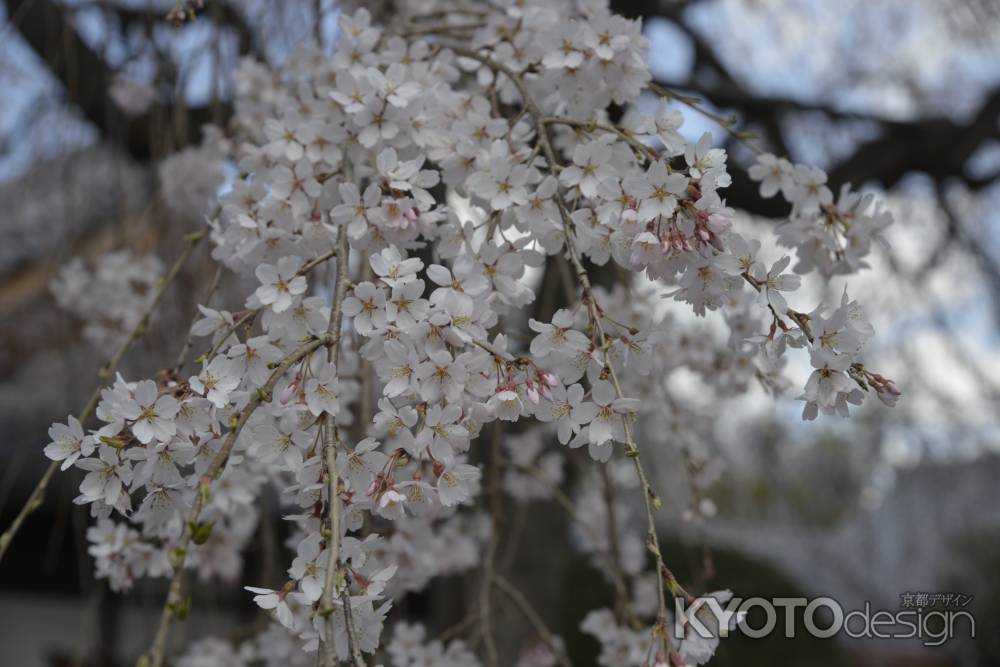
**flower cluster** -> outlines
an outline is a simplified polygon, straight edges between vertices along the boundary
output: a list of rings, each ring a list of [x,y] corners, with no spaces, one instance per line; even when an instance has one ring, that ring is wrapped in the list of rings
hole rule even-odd
[[[219,187],[224,179],[221,150],[226,142],[210,126],[205,133],[202,145],[186,148],[169,156],[159,164],[158,173],[161,197],[168,210],[182,220],[193,221],[201,221],[215,202]]]
[[[118,250],[98,256],[89,268],[81,258],[74,258],[64,265],[50,286],[58,304],[84,323],[82,336],[100,350],[109,354],[129,337],[155,296],[155,285],[164,273],[163,263],[154,255],[137,255],[128,250]]]
[[[645,475],[633,432],[665,378],[676,369],[690,369],[721,395],[741,394],[755,377],[772,389],[783,388],[782,362],[788,348],[807,348],[815,370],[805,387],[806,417],[846,411],[869,390],[891,405],[899,393],[891,381],[867,370],[859,359],[872,330],[847,294],[838,308],[799,312],[788,305],[803,273],[816,268],[825,275],[857,269],[889,217],[870,200],[845,193],[835,206],[821,172],[766,156],[751,170],[766,197],[781,191],[794,207],[778,238],[799,253],[795,274],[786,273],[791,257],[764,259],[760,242],[734,233],[724,190],[730,183],[726,153],[706,134],[689,145],[679,132],[683,117],[664,103],[649,117],[632,108],[618,126],[603,111],[610,104],[633,106],[650,80],[640,23],[612,15],[601,2],[555,3],[479,11],[483,23],[458,42],[446,27],[411,40],[376,27],[365,9],[339,16],[340,36],[333,56],[301,51],[278,73],[247,60],[236,73],[236,116],[227,145],[240,173],[210,224],[214,258],[254,284],[244,303],[232,310],[202,307],[191,333],[208,340],[194,372],[132,382],[120,377],[102,393],[94,430],[73,419],[52,427],[48,457],[87,471],[76,502],[89,505],[98,522],[88,535],[99,573],[121,591],[141,577],[234,576],[259,521],[270,519],[258,502],[265,488],[275,487],[291,536],[287,577],[247,589],[274,623],[238,650],[209,640],[193,646],[180,664],[303,664],[376,652],[394,598],[439,576],[476,568],[496,534],[487,516],[471,507],[485,487],[482,442],[501,437],[493,464],[498,484],[519,501],[553,499],[569,452],[547,447],[551,439],[610,467],[617,486],[642,498],[650,526],[660,502]],[[663,565],[654,537],[635,532],[628,503],[610,506],[589,477],[576,505],[592,519],[613,511],[622,518],[620,536],[581,528],[575,542],[613,583],[631,582],[637,599],[621,601],[639,630],[625,628],[610,611],[590,615],[582,627],[602,640],[604,665],[702,664],[713,651],[666,643]],[[426,641],[423,628],[398,621],[387,649],[393,665],[475,665],[478,660],[463,642]],[[688,305],[697,315],[720,310],[730,330],[725,341],[662,313],[662,296]],[[537,305],[535,277],[544,266],[563,279],[568,301],[554,311]],[[594,287],[587,271],[612,263],[628,275],[643,275],[651,289]],[[554,639],[540,652],[551,658],[563,650]],[[164,614],[167,624],[180,601],[169,598]],[[509,422],[519,422],[519,436],[503,436]]]
[[[862,195],[851,191],[849,183],[844,185],[836,201],[827,183],[828,175],[819,168],[800,164],[793,165],[786,159],[763,153],[748,171],[751,178],[760,182],[760,194],[767,199],[779,193],[793,206],[789,219],[777,229],[778,241],[784,246],[797,249],[798,261],[794,271],[801,274],[817,271],[824,276],[852,273],[868,266],[863,260],[870,252],[873,241],[885,243],[881,234],[892,222],[892,215],[875,198],[873,194]]]

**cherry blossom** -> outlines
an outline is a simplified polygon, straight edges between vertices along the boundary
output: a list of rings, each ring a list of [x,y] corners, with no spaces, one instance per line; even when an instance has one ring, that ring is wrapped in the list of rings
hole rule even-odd
[[[585,391],[580,384],[574,384],[567,387],[560,384],[551,389],[551,397],[536,414],[539,420],[546,422],[550,421],[556,423],[559,442],[566,445],[573,436],[580,432],[581,426],[589,423],[597,414],[598,408],[594,403],[584,400]]]
[[[580,628],[601,644],[598,664],[625,667],[704,664],[716,650],[718,639],[668,642],[660,627],[679,584],[662,579],[669,570],[654,527],[660,501],[646,456],[676,456],[663,442],[701,442],[713,419],[677,405],[667,386],[675,373],[695,377],[713,409],[758,381],[778,393],[792,384],[795,354],[813,368],[801,392],[804,419],[847,414],[869,394],[892,406],[902,394],[896,383],[866,366],[865,346],[874,334],[860,304],[844,292],[839,303],[794,310],[786,300],[807,273],[827,279],[864,269],[892,219],[875,197],[843,188],[835,202],[823,170],[764,153],[749,170],[763,197],[783,196],[789,212],[773,234],[788,254],[765,264],[761,239],[744,231],[725,201],[734,166],[709,132],[690,143],[679,132],[684,116],[651,81],[641,23],[616,16],[600,3],[476,6],[483,25],[424,35],[374,25],[367,9],[338,14],[339,36],[332,56],[303,46],[278,69],[246,59],[235,72],[235,117],[219,150],[240,170],[206,228],[214,260],[249,287],[244,304],[201,305],[189,329],[201,356],[134,383],[117,374],[91,414],[53,424],[45,456],[86,471],[76,503],[88,504],[96,522],[86,534],[98,577],[125,591],[141,578],[169,577],[174,591],[188,573],[205,579],[237,573],[266,516],[260,499],[271,497],[285,523],[287,579],[246,588],[271,621],[235,651],[206,640],[190,645],[178,664],[287,664],[334,665],[356,647],[367,661],[378,651],[397,667],[479,664],[479,646],[433,640],[393,604],[438,577],[482,569],[498,533],[482,494],[507,493],[511,503],[561,501],[607,531],[572,525],[573,543],[614,590],[627,592],[615,608],[635,607],[627,625],[609,609],[589,610]],[[124,311],[102,303],[93,318],[135,326],[155,298],[129,294],[124,281],[77,265],[56,283],[61,302],[84,297],[88,285],[128,297]],[[111,264],[150,287],[163,272],[161,263],[122,255]],[[563,650],[560,638],[521,646],[522,664],[556,659]],[[663,297],[701,317],[718,310],[713,322],[665,313]],[[172,593],[163,607],[168,630],[182,601]],[[690,503],[699,521],[713,513],[711,498]],[[613,103],[626,110],[618,122],[603,111]],[[153,648],[147,656],[154,667],[165,658]],[[602,477],[620,492],[609,500]]]
[[[321,364],[311,377],[306,381],[304,390],[307,407],[312,414],[318,416],[325,412],[335,416],[339,413],[339,408],[338,394],[339,390],[339,379],[336,368],[331,364]]]
[[[262,284],[254,293],[261,305],[270,306],[274,312],[279,313],[285,311],[292,305],[293,297],[301,294],[306,291],[307,284],[304,276],[298,275],[298,271],[302,265],[302,260],[294,256],[282,257],[276,266],[268,264],[261,264],[254,273]]]
[[[135,414],[132,430],[139,442],[145,444],[151,442],[154,438],[159,441],[165,441],[171,438],[177,430],[173,420],[179,409],[178,403],[172,396],[166,395],[159,396],[155,383],[148,379],[138,383],[134,391],[134,399],[129,403],[130,413]]]

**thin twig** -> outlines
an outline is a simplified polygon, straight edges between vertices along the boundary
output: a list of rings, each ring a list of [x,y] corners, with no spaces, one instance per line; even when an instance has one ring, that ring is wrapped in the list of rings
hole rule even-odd
[[[516,360],[511,355],[500,351],[487,342],[477,339],[471,339],[471,342],[492,355],[495,359],[507,362],[513,362]]]
[[[193,343],[193,320],[187,329],[188,334],[175,362],[174,369],[174,376],[179,375],[184,366]],[[210,302],[220,283],[224,265],[220,263],[215,272],[211,283],[203,302],[207,306]],[[199,312],[196,308],[196,313],[194,317],[197,318]]]
[[[606,522],[608,545],[608,551],[615,572],[623,572],[618,534],[617,519],[615,509],[614,485],[606,466],[598,464],[601,476],[603,491],[603,497],[606,507]],[[618,591],[617,611],[621,614],[628,608],[630,599],[628,593],[627,585],[623,585],[623,589]]]
[[[466,24],[440,24],[425,26],[417,26],[410,24],[405,27],[403,31],[404,36],[415,36],[455,32],[472,31],[484,28],[486,24],[482,23],[470,23]]]
[[[542,471],[535,466],[519,464],[509,461],[503,461],[504,465],[515,469],[532,477],[546,488],[552,495],[557,504],[564,510],[571,519],[577,523],[595,545],[601,544],[601,538],[590,519],[582,516],[573,502],[558,485],[546,477]],[[619,600],[623,600],[625,604],[625,613],[630,621],[637,621],[638,619],[631,607],[624,571],[609,552],[601,554],[606,561]]]
[[[736,117],[725,117],[703,108],[703,99],[680,94],[663,86],[651,82],[647,85],[651,91],[665,99],[678,101],[715,122],[736,139],[741,142],[757,155],[761,155],[766,152],[751,140],[755,136],[754,132],[733,129],[737,122]]]
[[[340,595],[344,610],[345,626],[347,630],[348,645],[349,653],[354,664],[354,667],[367,667],[362,655],[359,640],[353,618],[353,612],[350,603],[349,591],[345,588]]]
[[[560,665],[564,667],[572,667],[572,663],[566,654],[565,649],[556,641],[552,632],[548,629],[541,616],[521,591],[516,588],[506,579],[502,575],[496,574],[493,579],[494,584],[511,599],[532,626],[541,639],[549,646]]]
[[[489,503],[492,522],[490,537],[484,557],[483,566],[483,575],[480,590],[480,629],[486,652],[487,664],[491,667],[496,667],[500,664],[494,631],[492,600],[492,588],[495,582],[495,559],[500,536],[502,505],[500,472],[502,424],[496,421],[493,430],[490,451]]]
[[[261,309],[259,308],[247,311],[223,332],[223,334],[205,355],[196,360],[202,362],[206,365],[214,359],[224,345],[240,327],[250,322],[260,313]]]
[[[442,631],[436,638],[436,640],[445,643],[462,633],[465,630],[479,621],[479,614],[478,610],[473,610],[465,617],[453,625]]]
[[[641,488],[647,524],[646,547],[654,557],[657,573],[658,612],[656,624],[653,628],[653,635],[659,637],[661,648],[666,659],[670,654],[670,641],[667,626],[667,611],[666,596],[662,579],[669,571],[665,565],[659,544],[654,515],[659,508],[660,501],[650,484],[640,457],[640,453],[632,435],[631,414],[622,414],[622,421],[626,442],[626,456],[632,459]],[[610,341],[605,332],[588,274],[578,257],[572,241],[572,235],[567,231],[567,242],[570,253],[570,258],[584,291],[590,311],[590,315],[598,333],[601,348],[604,352],[604,360],[617,396],[621,398],[625,398],[610,352]]]
[[[588,121],[563,117],[546,117],[541,120],[544,125],[560,124],[565,126],[578,128],[588,132],[599,130],[614,134],[626,142],[634,149],[640,152],[648,159],[655,160],[660,157],[655,150],[639,141],[629,133],[613,125],[592,121]]]
[[[206,354],[198,359],[207,365],[218,353],[221,348],[230,337],[242,326],[250,322],[261,312],[262,308],[249,310],[225,330],[220,338],[210,349]],[[333,249],[322,255],[313,259],[306,263],[296,272],[295,276],[304,276],[309,273],[312,269],[337,255],[337,251]]]

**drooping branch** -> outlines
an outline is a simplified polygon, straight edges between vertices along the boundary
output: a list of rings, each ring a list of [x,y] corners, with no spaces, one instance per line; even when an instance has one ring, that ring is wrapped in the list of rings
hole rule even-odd
[[[938,183],[957,177],[973,189],[980,189],[996,182],[1000,174],[974,178],[966,173],[966,164],[979,146],[992,139],[1000,139],[1000,129],[996,120],[1000,114],[1000,88],[995,88],[985,94],[978,110],[965,122],[942,116],[925,116],[907,120],[899,120],[840,107],[834,99],[811,100],[758,93],[725,63],[714,44],[689,24],[686,13],[694,2],[675,2],[652,0],[633,2],[612,0],[613,10],[627,17],[660,17],[670,20],[691,42],[694,60],[688,80],[669,82],[670,86],[702,97],[716,107],[738,113],[743,123],[762,131],[773,151],[787,155],[785,129],[787,120],[796,114],[817,113],[834,121],[871,123],[877,127],[876,138],[859,144],[851,154],[831,165],[828,170],[830,187],[836,192],[844,183],[864,184],[872,181],[888,189],[913,172],[925,173]],[[733,173],[733,184],[723,192],[729,205],[763,217],[781,217],[788,212],[776,200],[758,197],[758,185],[743,174]],[[706,78],[700,75],[707,67],[715,76]]]
[[[243,410],[233,417],[232,427],[220,449],[199,481],[195,498],[186,520],[184,530],[177,547],[172,552],[173,573],[154,639],[148,651],[142,655],[136,663],[137,667],[162,667],[172,622],[179,614],[182,607],[182,590],[185,567],[189,550],[194,540],[194,531],[200,528],[200,515],[209,502],[213,482],[221,476],[228,462],[239,435],[250,418],[259,406],[272,401],[272,392],[276,384],[292,366],[306,358],[320,347],[332,345],[333,337],[328,334],[310,340],[285,357],[277,366],[265,384],[257,390]]]
[[[161,281],[153,299],[129,335],[124,339],[108,362],[98,370],[99,385],[92,393],[83,409],[79,413],[78,420],[83,424],[93,414],[99,402],[102,390],[114,373],[122,359],[133,343],[144,335],[153,314],[161,302],[167,290],[188,260],[204,234],[199,232],[188,237],[188,245]],[[29,514],[38,509],[44,501],[48,486],[60,464],[58,460],[50,463],[12,523],[0,537],[0,562]]]
[[[334,627],[333,614],[340,560],[341,538],[340,474],[338,468],[338,457],[339,431],[335,417],[324,412],[322,428],[324,436],[323,459],[327,477],[328,495],[326,526],[330,533],[327,564],[321,598],[322,612],[325,616],[325,633],[321,649],[323,664],[327,667],[335,667],[337,661],[334,646]],[[343,307],[349,280],[349,247],[346,230],[341,230],[338,235],[338,252],[336,281],[327,334],[331,341],[328,350],[328,362],[336,368],[339,361],[340,341],[343,324]],[[346,624],[350,608],[349,596],[345,596],[343,603]],[[354,659],[358,667],[364,667],[363,659],[355,652]],[[353,632],[349,632],[352,654],[357,647],[357,642],[352,639]]]

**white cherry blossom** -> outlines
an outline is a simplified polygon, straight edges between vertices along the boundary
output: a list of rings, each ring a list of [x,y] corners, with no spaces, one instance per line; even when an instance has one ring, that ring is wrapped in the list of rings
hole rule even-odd
[[[292,305],[294,297],[305,292],[307,285],[306,278],[298,273],[303,263],[300,257],[294,256],[280,258],[277,265],[263,264],[258,266],[255,272],[257,279],[261,282],[261,286],[256,290],[255,295],[262,305],[271,307],[274,312],[280,313],[286,310]]]

